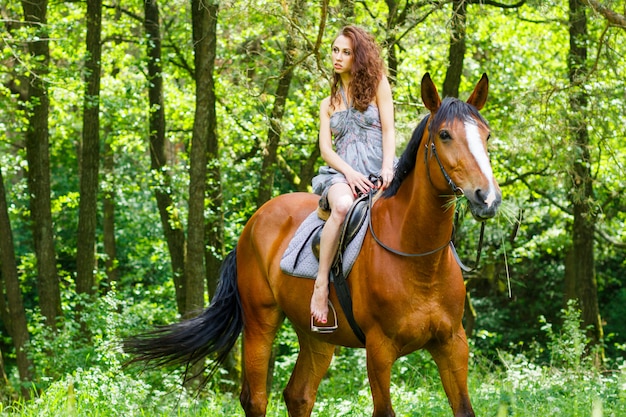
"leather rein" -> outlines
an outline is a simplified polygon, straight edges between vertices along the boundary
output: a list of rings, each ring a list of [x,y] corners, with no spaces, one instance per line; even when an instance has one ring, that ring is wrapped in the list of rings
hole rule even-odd
[[[475,265],[473,268],[467,267],[461,260],[457,252],[453,241],[455,233],[454,224],[451,239],[443,245],[430,251],[419,253],[409,253],[391,248],[380,240],[374,231],[372,223],[372,218],[373,198],[374,192],[370,189],[368,202],[370,214],[368,220],[370,232],[377,244],[386,250],[394,254],[405,257],[425,257],[436,253],[444,249],[445,247],[450,246],[453,256],[462,270],[466,272],[471,272],[477,268],[480,260],[484,235],[485,222],[482,222],[481,227],[479,243]],[[446,181],[455,195],[463,194],[463,189],[457,186],[445,169],[439,157],[433,140],[429,134],[429,139],[426,145],[425,159],[425,164],[427,164],[429,154],[435,157],[443,176]],[[429,168],[427,170],[429,180],[432,184]],[[377,177],[375,182],[379,182],[381,178]],[[458,219],[458,209],[455,215]]]

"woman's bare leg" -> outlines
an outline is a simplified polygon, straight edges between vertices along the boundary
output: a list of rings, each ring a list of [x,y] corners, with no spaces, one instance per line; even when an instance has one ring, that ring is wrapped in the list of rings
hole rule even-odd
[[[328,200],[331,211],[331,215],[324,226],[321,235],[320,244],[319,267],[314,290],[311,302],[311,313],[316,322],[327,323],[328,308],[329,278],[331,265],[336,252],[341,228],[344,219],[354,200],[353,192],[345,182],[332,185],[328,192]]]

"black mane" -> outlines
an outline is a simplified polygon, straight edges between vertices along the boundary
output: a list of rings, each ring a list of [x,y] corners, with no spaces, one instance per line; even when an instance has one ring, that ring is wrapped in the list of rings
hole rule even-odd
[[[394,196],[397,192],[401,184],[408,175],[415,167],[417,153],[425,130],[429,119],[429,115],[426,115],[417,126],[412,135],[411,139],[400,158],[395,170],[394,178],[388,188],[383,191],[382,197],[386,198]]]
[[[414,131],[412,136],[396,167],[394,178],[388,188],[383,192],[382,197],[386,198],[394,196],[402,183],[415,167],[417,154],[424,132],[428,125],[429,115],[423,118]],[[453,97],[447,97],[442,102],[437,112],[434,116],[431,124],[434,126],[441,126],[447,120],[476,120],[488,127],[487,122],[475,107],[465,102]]]

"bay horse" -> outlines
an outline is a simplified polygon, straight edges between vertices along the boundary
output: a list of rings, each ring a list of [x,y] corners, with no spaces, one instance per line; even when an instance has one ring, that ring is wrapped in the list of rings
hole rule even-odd
[[[214,370],[223,362],[243,331],[243,379],[240,401],[247,417],[266,416],[268,368],[274,339],[285,317],[291,322],[299,339],[300,352],[283,396],[289,415],[293,417],[311,416],[318,387],[331,362],[336,345],[366,349],[367,370],[373,402],[373,417],[394,416],[390,395],[391,368],[396,359],[419,349],[426,349],[435,361],[454,416],[474,416],[467,387],[469,349],[462,323],[466,290],[451,240],[456,199],[464,196],[476,221],[483,221],[494,216],[501,201],[501,191],[493,175],[487,150],[490,128],[479,112],[486,102],[489,82],[485,73],[466,102],[453,98],[441,99],[428,72],[421,82],[422,101],[430,113],[420,122],[399,162],[392,182],[372,206],[370,228],[348,278],[355,320],[365,336],[364,344],[354,334],[342,310],[337,308],[339,329],[329,334],[312,333],[309,306],[314,280],[293,277],[282,273],[279,262],[298,226],[317,207],[319,196],[307,193],[295,193],[278,196],[261,207],[246,224],[235,249],[227,256],[223,264],[218,288],[208,308],[198,316],[125,340],[126,351],[135,355],[133,361],[147,361],[158,365],[171,363],[192,365],[212,354]],[[338,306],[336,294],[331,283],[330,300]]]

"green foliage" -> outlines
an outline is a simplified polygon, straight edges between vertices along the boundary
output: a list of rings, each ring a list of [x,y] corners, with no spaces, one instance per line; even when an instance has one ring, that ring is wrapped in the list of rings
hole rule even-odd
[[[141,290],[137,288],[132,293],[118,294],[113,286],[106,295],[93,299],[87,296],[74,296],[70,291],[65,293],[71,296],[63,304],[65,310],[64,317],[56,333],[52,333],[49,327],[45,325],[41,316],[34,314],[31,320],[29,353],[36,366],[38,377],[36,382],[38,386],[45,387],[53,382],[73,373],[78,369],[100,368],[104,373],[107,369],[114,373],[120,371],[121,352],[119,344],[121,336],[137,333],[146,326],[166,323],[176,319],[171,312],[176,310],[170,301],[164,304],[164,300],[173,300],[173,287],[158,287],[154,290]]]
[[[46,345],[56,350],[53,356],[66,367],[65,373],[44,385],[34,400],[0,404],[0,413],[8,417],[55,416],[193,416],[216,415],[244,416],[235,394],[220,391],[214,381],[201,393],[188,392],[180,385],[182,370],[148,370],[122,366],[126,358],[118,348],[120,336],[137,331],[138,322],[171,321],[163,309],[146,302],[142,307],[131,307],[118,295],[109,295],[106,302],[85,306],[85,322],[100,327],[90,352],[76,349],[76,345]],[[545,332],[550,333],[550,342],[541,348],[558,360],[542,365],[531,355],[500,350],[495,362],[475,353],[470,360],[469,385],[471,398],[477,415],[489,415],[521,417],[533,413],[549,414],[567,417],[617,417],[626,413],[626,396],[623,391],[626,380],[626,363],[622,361],[610,372],[600,372],[588,362],[580,361],[580,349],[571,347],[571,337],[579,340],[582,336],[575,324],[580,319],[577,310],[572,306],[562,312],[563,326],[559,332],[545,326]],[[344,348],[337,352],[330,369],[320,386],[313,415],[321,417],[370,415],[372,411],[371,396],[367,379],[365,350]],[[427,353],[420,351],[399,359],[393,368],[392,399],[397,415],[449,417],[450,409],[433,361]],[[287,383],[297,352],[296,337],[290,325],[284,325],[276,344],[277,359],[274,382],[270,396],[268,415],[287,415],[280,393]],[[72,333],[65,327],[59,338],[68,339],[62,333]],[[74,357],[74,367],[68,365]]]
[[[540,316],[540,322],[544,325],[540,328],[548,335],[548,348],[551,354],[551,359],[550,361],[553,366],[563,367],[567,369],[578,370],[582,364],[584,352],[588,343],[588,339],[585,334],[585,330],[581,328],[582,324],[580,317],[580,311],[575,300],[570,300],[566,309],[561,310],[563,323],[562,328],[559,334],[555,333],[552,324],[547,322],[544,316]]]
[[[211,392],[196,399],[178,389],[179,371],[154,372],[122,367],[125,359],[118,346],[120,338],[143,328],[174,321],[176,308],[169,258],[154,199],[154,189],[164,186],[163,175],[170,175],[173,208],[185,228],[189,156],[195,106],[194,62],[189,1],[159,1],[161,11],[168,164],[167,172],[150,172],[146,66],[142,2],[132,1],[104,9],[101,111],[101,136],[115,152],[115,172],[101,176],[101,191],[114,195],[119,282],[101,299],[76,298],[73,289],[77,228],[79,151],[82,133],[85,3],[48,3],[48,32],[52,58],[46,78],[50,100],[50,163],[54,233],[63,297],[63,315],[57,335],[49,334],[38,315],[37,271],[31,232],[24,137],[28,104],[21,103],[11,81],[23,90],[25,80],[15,75],[37,72],[36,64],[26,51],[37,30],[12,23],[22,20],[19,1],[3,6],[0,54],[0,166],[4,175],[24,301],[29,315],[30,349],[37,376],[34,387],[43,391],[37,401],[0,409],[12,415],[242,415],[234,396],[219,392],[219,382],[210,385]],[[560,1],[528,1],[521,9],[509,10],[478,4],[468,5],[467,48],[461,90],[463,99],[483,71],[491,79],[490,98],[483,112],[491,126],[490,154],[505,197],[501,216],[488,223],[479,271],[466,277],[476,312],[471,388],[479,415],[526,415],[530,412],[586,416],[600,403],[606,416],[624,414],[625,368],[619,361],[626,351],[626,323],[622,318],[626,295],[626,263],[623,251],[598,235],[595,255],[600,308],[605,327],[608,368],[622,368],[599,376],[580,354],[586,340],[572,305],[562,312],[565,257],[570,248],[569,167],[574,158],[567,128],[569,85],[567,78],[567,3]],[[297,22],[286,17],[293,2],[229,0],[220,4],[216,69],[217,111],[227,247],[234,248],[242,227],[255,210],[255,197],[277,79],[288,34],[296,40],[294,78],[287,101],[279,155],[292,172],[297,173],[316,148],[319,101],[328,94],[328,45],[343,22],[338,1],[331,1],[320,52],[312,54],[319,24],[319,4],[308,4]],[[626,62],[623,58],[626,43],[623,29],[609,27],[596,13],[589,13],[590,76],[583,85],[591,95],[587,110],[598,230],[624,243],[626,218],[624,184]],[[412,3],[404,27],[387,21],[389,11],[384,1],[355,2],[353,21],[371,30],[382,44],[395,35],[399,71],[393,87],[399,154],[424,112],[419,95],[419,81],[428,70],[441,87],[447,68],[450,4]],[[363,351],[341,349],[321,387],[316,412],[320,415],[365,415],[372,412]],[[394,372],[393,394],[399,415],[449,415],[433,361],[421,352],[399,360]],[[278,358],[270,407],[272,415],[286,414],[278,392],[285,385],[298,352],[292,328],[285,325],[277,345]],[[457,229],[457,247],[463,259],[472,264],[478,244],[478,226],[465,214]],[[0,324],[0,343],[12,385],[19,386],[10,339]],[[296,185],[283,169],[277,169],[274,194],[293,192]],[[104,257],[99,229],[98,260]],[[97,276],[104,275],[103,262],[99,262]],[[622,11],[624,2],[617,1],[614,9]]]

